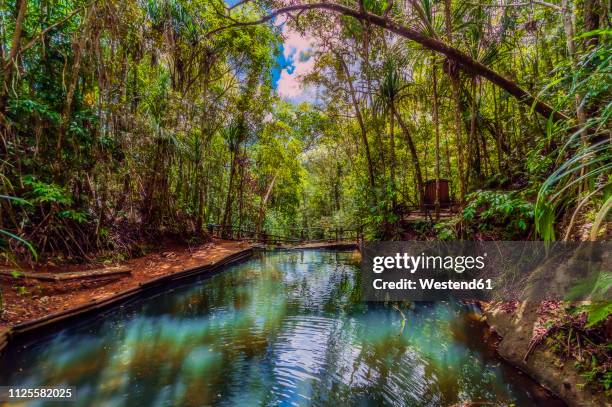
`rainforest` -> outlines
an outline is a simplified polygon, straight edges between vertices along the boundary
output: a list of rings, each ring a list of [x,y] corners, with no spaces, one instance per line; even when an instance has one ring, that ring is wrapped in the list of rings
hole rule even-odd
[[[612,58],[610,0],[323,0],[0,0],[0,332],[19,332],[20,324],[105,298],[164,275],[218,262],[256,247],[356,248],[363,241],[443,240],[508,241],[608,241],[612,192],[611,117],[612,111]],[[496,352],[551,391],[549,402],[588,406],[611,401],[612,302],[551,302],[526,307],[520,303],[481,304],[478,313],[503,338]],[[432,309],[419,316],[414,304],[387,305],[386,311],[356,306],[359,289],[342,256],[333,259],[345,280],[318,285],[341,291],[321,310],[348,309],[383,315],[408,330],[430,324],[421,315],[452,315],[467,322],[464,304]],[[278,270],[272,272],[265,257],[250,266],[263,270],[264,282],[286,272],[295,259],[271,257]],[[422,405],[448,405],[472,402],[451,385],[449,395]],[[251,273],[239,265],[234,272],[252,295],[266,296],[266,290],[245,277]],[[522,390],[503,394],[501,405],[530,405]],[[511,319],[529,328],[526,338],[512,338]],[[612,278],[602,278],[589,289],[610,293]],[[323,400],[358,404],[359,398],[326,395]],[[167,302],[179,304],[191,294],[187,291]],[[284,281],[282,291],[292,295],[298,289]],[[548,379],[561,364],[571,370]],[[328,254],[305,256],[316,264]],[[370,404],[395,404],[372,396]],[[22,363],[9,360],[7,373]],[[294,403],[280,398],[262,404]],[[199,405],[217,403],[207,395]],[[216,309],[208,302],[203,315]]]

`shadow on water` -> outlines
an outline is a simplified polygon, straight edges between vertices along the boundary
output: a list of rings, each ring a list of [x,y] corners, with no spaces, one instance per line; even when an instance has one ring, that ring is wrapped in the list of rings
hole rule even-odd
[[[444,406],[467,401],[490,402],[497,406],[563,405],[528,379],[496,358],[486,327],[472,316],[475,311],[457,304],[435,303],[394,307],[362,302],[357,252],[314,251],[266,252],[211,278],[134,303],[98,318],[22,346],[10,348],[0,360],[0,383],[24,386],[77,386],[77,406],[136,406],[267,405],[367,405]]]

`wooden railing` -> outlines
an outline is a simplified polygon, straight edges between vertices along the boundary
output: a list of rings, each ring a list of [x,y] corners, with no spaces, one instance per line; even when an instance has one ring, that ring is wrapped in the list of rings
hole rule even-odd
[[[324,228],[320,227],[302,228],[293,228],[286,230],[272,230],[258,231],[244,227],[240,228],[233,226],[227,226],[215,224],[208,224],[208,231],[212,237],[233,240],[242,240],[274,245],[283,244],[300,244],[330,242],[350,242],[362,240],[362,228]]]

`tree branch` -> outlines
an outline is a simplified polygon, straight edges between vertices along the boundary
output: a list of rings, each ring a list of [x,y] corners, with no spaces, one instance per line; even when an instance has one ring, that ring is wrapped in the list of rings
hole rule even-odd
[[[90,3],[73,11],[73,12],[49,26],[33,37],[25,46],[21,47],[15,55],[7,61],[5,62],[5,66],[10,65],[14,59],[32,47],[39,41],[50,31],[72,18],[73,16],[82,11],[86,8],[94,4],[99,0],[95,0]]]
[[[459,64],[462,69],[472,74],[482,76],[492,83],[508,92],[521,103],[533,107],[535,111],[547,118],[552,115],[555,120],[570,119],[565,114],[555,110],[547,104],[539,100],[514,82],[502,76],[463,52],[440,41],[410,28],[394,22],[387,18],[364,11],[356,10],[336,3],[311,3],[288,6],[278,9],[258,20],[236,23],[212,30],[205,35],[209,37],[221,31],[232,28],[258,25],[268,22],[280,15],[302,10],[326,10],[353,17],[360,20],[369,22],[403,37],[418,43],[426,48],[442,54]]]
[[[554,9],[560,11],[562,10],[562,7],[554,4],[538,0],[531,0],[527,2],[518,3],[500,4],[488,4],[472,3],[468,3],[469,5],[482,7],[497,8],[522,7],[536,4]]]
[[[20,42],[23,28],[23,24],[25,17],[28,5],[27,0],[21,0],[18,4],[18,10],[13,37],[11,48],[9,52],[9,56],[8,61],[5,68],[9,66],[19,53],[20,47]]]
[[[389,14],[393,8],[394,2],[393,0],[389,0],[388,4],[386,8],[383,13],[383,17],[386,18],[388,18]]]

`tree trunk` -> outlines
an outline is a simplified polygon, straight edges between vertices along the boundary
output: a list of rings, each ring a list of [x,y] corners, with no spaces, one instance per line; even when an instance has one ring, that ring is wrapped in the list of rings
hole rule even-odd
[[[600,25],[600,5],[598,0],[584,0],[584,31],[587,32],[593,31],[598,29]],[[585,39],[585,43],[587,46],[596,46],[598,42],[598,37],[599,36],[595,35]]]
[[[396,110],[394,105],[391,105],[392,112],[395,116],[402,130],[409,148],[415,171],[416,180],[416,184],[418,191],[419,200],[420,205],[424,205],[424,184],[416,149],[411,136],[410,131],[398,112]]]
[[[27,0],[17,0],[16,8],[17,14],[11,47],[6,61],[2,61],[3,65],[3,78],[2,89],[0,89],[0,114],[4,115],[7,106],[9,89],[11,85],[12,79],[13,68],[16,62],[15,59],[19,52],[23,29],[23,22],[24,22],[27,10]]]
[[[440,179],[440,142],[438,108],[437,81],[437,68],[435,58],[435,54],[432,57],[432,70],[433,92],[433,116],[435,131],[435,207],[435,219],[439,221],[440,215],[439,183]]]
[[[244,181],[245,171],[244,160],[240,166],[240,177],[238,201],[238,230],[237,235],[238,239],[242,239],[242,227],[244,211]]]
[[[495,123],[494,128],[494,137],[496,146],[496,150],[498,161],[498,170],[501,175],[505,166],[503,165],[504,157],[503,159],[502,149],[501,136],[499,130],[500,125],[499,114],[498,101],[496,97],[497,90],[494,87],[492,90],[494,106],[494,119]]]
[[[480,143],[477,134],[477,116],[478,112],[477,107],[477,96],[476,77],[471,77],[471,92],[472,96],[470,106],[470,125],[469,140],[471,160],[469,161],[470,171],[472,172],[473,180],[473,185],[479,186],[482,179]]]
[[[64,106],[62,112],[61,122],[56,147],[56,155],[59,161],[61,157],[62,142],[70,123],[72,104],[78,83],[82,54],[86,41],[86,36],[84,32],[80,32],[81,36],[77,44],[73,61],[72,66],[69,86],[66,95]]]
[[[222,237],[231,237],[231,230],[228,235],[228,230],[231,225],[232,212],[233,198],[233,186],[237,164],[237,160],[238,154],[239,149],[236,149],[233,153],[231,162],[229,182],[228,183],[228,187],[222,224],[223,227],[222,232]]]
[[[452,94],[455,107],[454,112],[454,119],[457,148],[457,161],[460,196],[460,202],[463,204],[465,200],[466,188],[466,181],[464,171],[464,161],[463,150],[461,118],[460,88],[458,71],[454,69],[454,65],[449,63],[449,75],[451,83]],[[445,0],[445,22],[447,41],[452,45],[452,31],[451,8],[451,0]]]
[[[369,144],[367,137],[367,131],[356,94],[348,68],[343,58],[340,54],[336,54],[341,64],[349,87],[349,91],[359,126],[360,126],[362,142],[363,142],[368,166],[368,172],[370,187],[375,188],[375,178],[373,164],[370,151]]]
[[[564,31],[565,31],[568,54],[573,71],[578,71],[578,62],[576,56],[576,47],[574,39],[575,35],[575,24],[573,12],[573,7],[570,0],[562,0],[562,12]],[[587,116],[583,104],[583,97],[581,93],[576,91],[574,96],[575,102],[577,119],[579,128],[579,132],[583,145],[588,144],[586,128]],[[586,181],[579,184],[579,193],[581,193],[586,186]],[[582,167],[580,171],[581,176],[585,174],[586,168]]]
[[[258,218],[256,234],[259,235],[263,229],[263,225],[265,218],[265,214],[267,203],[271,195],[277,177],[277,173],[275,173],[270,183],[267,188],[264,196],[261,201],[259,211]]]
[[[574,71],[578,70],[578,65],[576,57],[576,47],[574,39],[575,35],[573,9],[570,0],[563,0],[562,2],[563,24],[566,37],[566,42],[568,51],[568,55],[573,69]],[[586,122],[586,116],[582,102],[582,95],[578,92],[576,92],[575,97],[576,112],[579,126],[583,126]]]
[[[394,212],[397,205],[397,197],[395,191],[396,191],[395,174],[396,157],[395,148],[395,142],[394,129],[395,125],[394,118],[394,114],[390,114],[389,119],[390,123],[389,124],[390,128],[389,132],[390,136],[390,164],[389,162],[390,170],[392,201]]]

